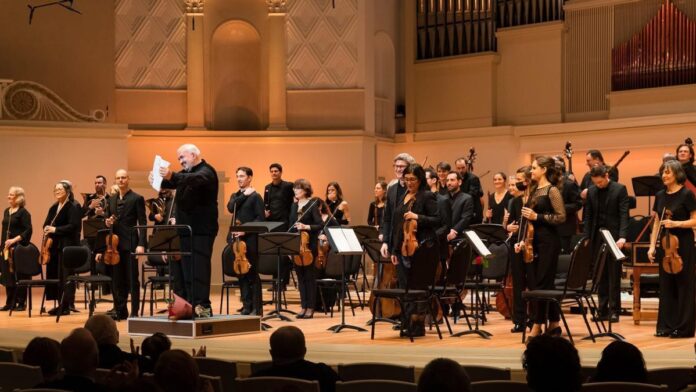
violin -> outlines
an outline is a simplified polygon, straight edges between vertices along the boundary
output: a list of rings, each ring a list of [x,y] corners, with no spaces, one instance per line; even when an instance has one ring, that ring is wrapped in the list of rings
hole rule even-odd
[[[573,151],[572,149],[572,145],[570,141],[567,141],[565,145],[563,154],[564,154],[568,162],[568,167],[567,172],[568,176],[573,175],[572,160]]]
[[[247,251],[247,247],[246,242],[240,240],[240,236],[235,236],[234,242],[232,247],[235,257],[233,263],[233,269],[235,273],[239,276],[246,275],[250,271],[251,265],[246,255]],[[241,223],[237,220],[238,225]]]
[[[109,229],[109,233],[106,237],[106,249],[103,258],[104,264],[109,265],[117,265],[120,261],[120,255],[118,251],[118,247],[119,239],[118,235],[113,233],[113,228],[117,218],[113,215],[111,216],[112,222]]]
[[[664,251],[664,255],[662,261],[662,266],[665,272],[669,274],[677,274],[681,272],[683,268],[683,261],[678,252],[679,240],[677,236],[671,234],[669,228],[664,228],[664,234],[661,239],[661,245]],[[664,209],[660,221],[661,226],[664,219],[671,219],[672,213],[670,210]],[[662,225],[660,230],[662,232]],[[658,239],[660,233],[658,233]]]
[[[534,259],[534,250],[533,246],[534,234],[534,227],[529,220],[521,216],[520,221],[520,228],[518,234],[518,239],[517,243],[523,243],[521,252],[523,253],[523,259],[525,263],[532,263]],[[525,206],[529,208],[533,208],[533,204],[530,195],[530,198],[527,202]]]
[[[320,239],[318,245],[318,253],[315,262],[315,268],[322,270],[326,268],[327,258],[328,253],[330,248],[328,241],[324,239]]]
[[[53,245],[53,239],[45,234],[44,234],[42,238],[41,254],[40,261],[42,265],[46,265],[50,262],[51,256],[50,251]]]
[[[403,226],[403,236],[404,236],[401,249],[402,255],[408,257],[413,256],[418,248],[418,241],[416,236],[417,226],[417,220],[413,219],[409,219],[404,221]],[[415,197],[408,202],[408,211],[411,212],[412,207],[415,201]]]
[[[295,255],[293,258],[295,265],[303,267],[307,267],[313,263],[314,259],[313,255],[309,246],[309,241],[310,237],[309,232],[305,231],[301,231],[300,235],[301,241],[300,250],[299,255]]]

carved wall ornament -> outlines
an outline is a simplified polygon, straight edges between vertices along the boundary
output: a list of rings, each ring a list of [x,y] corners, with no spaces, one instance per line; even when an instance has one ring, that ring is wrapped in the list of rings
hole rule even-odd
[[[287,1],[285,0],[266,0],[266,5],[267,3],[269,13],[285,13],[287,8],[286,5]]]
[[[0,112],[0,119],[19,120],[48,121],[93,122],[101,122],[105,120],[107,115],[105,110],[98,109],[93,111],[89,115],[78,112],[54,92],[41,84],[29,81],[7,81],[0,85],[0,104],[3,108]]]
[[[186,12],[189,13],[203,13],[204,9],[204,0],[185,0],[186,8]]]

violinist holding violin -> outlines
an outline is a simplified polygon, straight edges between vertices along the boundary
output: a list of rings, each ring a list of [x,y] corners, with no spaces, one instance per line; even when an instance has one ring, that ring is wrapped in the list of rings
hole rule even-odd
[[[113,270],[114,296],[114,309],[109,315],[116,320],[128,319],[127,303],[129,292],[131,296],[131,317],[137,317],[140,303],[139,293],[140,285],[139,280],[138,261],[131,253],[143,253],[146,246],[146,229],[140,229],[137,234],[133,234],[134,226],[147,224],[145,212],[145,202],[143,197],[130,189],[129,184],[130,179],[127,170],[119,169],[115,175],[115,183],[119,189],[119,193],[109,199],[105,212],[108,217],[105,221],[107,227],[112,228],[113,232],[118,238],[116,249],[119,255],[119,262],[112,266]],[[99,255],[97,261],[104,260]],[[107,239],[107,248],[110,243]]]
[[[681,163],[676,160],[666,160],[660,168],[660,174],[666,189],[659,191],[656,196],[653,210],[657,218],[653,226],[648,256],[650,260],[660,262],[659,273],[659,285],[660,289],[658,317],[655,337],[685,338],[694,336],[696,320],[695,316],[694,247],[694,234],[692,228],[696,227],[696,199],[693,193],[684,186],[686,175]],[[675,263],[679,263],[682,271],[670,270],[675,267]],[[664,262],[672,260],[672,265],[666,266]],[[655,252],[659,243],[661,248],[659,252]],[[663,235],[658,238],[658,231]]]
[[[236,177],[239,190],[232,195],[227,205],[228,211],[233,214],[233,225],[239,225],[249,222],[261,222],[265,220],[264,203],[263,199],[251,185],[253,177],[253,172],[251,168],[242,166],[237,169]],[[257,235],[252,233],[242,233],[236,232],[231,234],[228,242],[237,238],[246,244],[246,258],[251,267],[247,273],[238,277],[240,286],[241,297],[243,305],[241,315],[263,315],[262,302],[262,291],[261,284],[257,270],[258,254]],[[236,258],[239,251],[234,254]]]
[[[307,233],[307,242],[302,244],[306,252],[312,252],[301,256],[302,259],[311,259],[306,261],[310,264],[299,266],[296,261],[295,270],[297,274],[302,310],[295,316],[300,319],[313,317],[316,300],[317,286],[316,281],[318,273],[313,261],[317,256],[318,237],[323,225],[319,200],[312,198],[313,190],[310,182],[305,179],[298,179],[293,184],[293,189],[296,201],[291,207],[290,214],[291,232]]]
[[[21,275],[15,272],[13,266],[13,252],[16,245],[19,244],[26,246],[31,241],[32,231],[31,215],[25,207],[25,192],[21,187],[13,186],[9,189],[7,198],[9,206],[4,212],[2,223],[1,248],[2,248],[0,269],[2,270],[2,283],[6,289],[6,304],[0,310],[0,311],[15,310],[21,311],[25,309],[26,290],[21,290],[17,291],[16,284],[16,280],[31,279],[31,275]],[[16,302],[11,301],[16,298]]]
[[[393,212],[391,221],[393,226],[391,233],[391,237],[387,239],[391,256],[391,261],[397,268],[399,287],[403,288],[407,287],[408,273],[411,267],[411,255],[404,254],[404,252],[426,240],[437,241],[436,229],[441,226],[436,195],[429,190],[424,169],[418,164],[410,164],[403,172],[403,176],[406,186],[406,193],[402,196]],[[422,318],[417,322],[410,316],[416,312],[412,303],[405,305],[402,315],[402,325],[407,325],[408,333],[412,336],[423,336],[425,332]],[[405,226],[414,228],[413,222],[417,225],[417,230],[405,230]]]
[[[522,299],[522,292],[527,288],[527,271],[530,267],[523,259],[523,252],[511,252],[510,257],[510,270],[512,278],[512,305],[511,317],[513,324],[512,333],[520,333],[524,331],[525,327],[526,310],[524,302]],[[519,237],[520,222],[522,217],[522,208],[527,204],[529,196],[529,187],[531,183],[531,166],[523,166],[518,169],[514,177],[514,191],[515,197],[511,199],[507,207],[509,224],[506,227],[511,239],[514,241]]]

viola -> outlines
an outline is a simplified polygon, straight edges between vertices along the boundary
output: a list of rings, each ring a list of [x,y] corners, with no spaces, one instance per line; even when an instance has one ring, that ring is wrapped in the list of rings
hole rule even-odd
[[[417,220],[413,219],[406,219],[403,224],[403,239],[401,251],[403,256],[407,256],[408,257],[413,256],[418,248],[418,241],[416,236],[417,228]],[[415,201],[415,198],[412,198],[408,203],[408,210],[410,213]]]
[[[683,261],[678,252],[679,244],[679,240],[677,236],[671,234],[669,229],[665,228],[664,235],[661,240],[661,244],[664,251],[662,262],[663,269],[669,274],[677,274],[681,272],[683,268]],[[661,224],[663,219],[671,219],[672,215],[672,211],[664,209],[663,214],[663,218],[661,218]]]
[[[44,234],[42,238],[41,254],[40,261],[42,265],[45,265],[49,263],[51,259],[51,256],[50,251],[53,245],[53,239],[45,234]]]
[[[241,240],[239,236],[236,236],[232,247],[235,257],[233,263],[233,269],[235,273],[239,276],[245,275],[250,271],[251,265],[246,255],[247,251],[247,246],[245,242]]]
[[[309,241],[310,237],[309,232],[305,231],[301,231],[300,236],[301,242],[299,255],[295,255],[293,258],[295,265],[303,267],[307,267],[313,263],[314,259],[313,255],[309,246]]]
[[[117,265],[120,261],[120,255],[118,251],[119,237],[113,233],[113,228],[116,221],[116,217],[112,216],[113,223],[110,226],[109,233],[106,237],[106,249],[103,258],[104,264],[109,265]]]
[[[327,258],[328,253],[330,248],[328,241],[324,239],[320,239],[318,246],[318,253],[315,262],[315,268],[322,270],[326,268]]]

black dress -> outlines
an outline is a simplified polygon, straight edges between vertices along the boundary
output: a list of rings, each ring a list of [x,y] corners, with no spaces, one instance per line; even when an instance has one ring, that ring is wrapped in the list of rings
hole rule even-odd
[[[66,273],[62,268],[62,252],[65,247],[70,246],[76,246],[80,244],[82,209],[78,202],[67,200],[62,208],[58,211],[59,203],[54,203],[49,210],[43,226],[54,226],[56,231],[48,236],[53,239],[53,243],[50,249],[50,261],[46,266],[46,275],[48,279],[61,279],[61,286]],[[46,288],[46,299],[50,300],[59,299],[59,292],[55,287],[51,286]],[[72,304],[74,297],[74,286],[72,286],[66,294],[66,303]]]
[[[691,228],[673,228],[669,230],[670,234],[676,236],[679,241],[678,253],[681,257],[683,262],[683,270],[677,274],[668,274],[662,267],[663,252],[658,252],[656,259],[659,263],[659,278],[660,288],[657,333],[664,332],[669,333],[676,331],[679,335],[693,337],[695,332],[694,265],[694,234]],[[678,191],[669,195],[664,189],[657,193],[653,210],[660,216],[664,207],[672,212],[672,220],[677,221],[689,220],[692,211],[696,210],[696,200],[693,193],[684,186]]]
[[[534,258],[527,272],[528,289],[533,290],[543,290],[554,289],[554,284],[558,258],[561,248],[561,242],[557,226],[565,221],[565,208],[561,193],[555,186],[550,185],[535,190],[531,197],[531,208],[538,214],[536,221],[530,221],[534,228],[534,237],[533,242]],[[539,324],[545,324],[548,302],[543,306],[537,303],[531,303],[530,317],[533,322]],[[548,310],[548,320],[555,323],[561,319],[557,308],[550,306]]]
[[[317,255],[318,236],[323,226],[323,223],[320,211],[320,200],[311,199],[300,209],[297,202],[292,204],[290,214],[290,219],[291,225],[298,221],[297,217],[301,216],[299,222],[310,226],[309,233],[309,247],[315,259]],[[318,274],[313,262],[310,266],[295,266],[298,279],[298,286],[300,294],[301,306],[304,309],[314,309],[316,302],[317,285],[316,281]],[[293,227],[290,232],[297,232],[297,229]]]
[[[343,201],[344,200],[338,199],[334,201],[326,200],[325,201],[329,209],[330,213],[332,213],[334,219],[342,225],[348,225],[349,221],[345,217],[344,211],[338,208]]]
[[[496,224],[502,224],[504,218],[505,212],[512,197],[510,193],[506,191],[500,203],[497,203],[495,199],[495,193],[488,194],[488,208],[492,210],[492,216],[489,223]]]
[[[522,253],[510,252],[511,273],[513,281],[513,309],[511,314],[511,318],[514,324],[524,324],[526,315],[526,309],[524,301],[522,299],[522,293],[527,287],[527,271],[531,269],[530,265],[524,262]],[[508,224],[519,224],[521,217],[521,210],[523,206],[523,196],[519,196],[511,199],[507,207],[510,214]],[[518,237],[518,231],[512,235],[512,242],[516,244]]]
[[[383,203],[382,207],[378,207],[375,201],[370,203],[368,213],[367,224],[371,226],[379,227],[382,222],[385,205]]]
[[[2,223],[2,234],[0,244],[0,248],[4,248],[5,240],[21,236],[20,244],[24,246],[28,245],[31,239],[32,231],[31,214],[23,207],[19,207],[11,216],[8,207],[4,212]],[[3,258],[4,252],[0,253],[2,276],[1,280],[2,284],[6,286],[6,305],[11,306],[12,298],[15,294],[17,280],[30,279],[31,276],[20,275],[10,272],[9,263]],[[17,304],[24,304],[26,297],[26,291],[23,290],[17,293]]]

